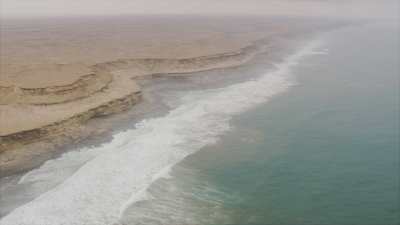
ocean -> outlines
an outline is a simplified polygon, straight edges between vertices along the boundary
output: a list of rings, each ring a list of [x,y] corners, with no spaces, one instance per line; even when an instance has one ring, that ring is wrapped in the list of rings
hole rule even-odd
[[[224,76],[231,75],[229,84],[225,79],[214,81],[212,76],[219,72],[208,72],[196,78],[178,78],[174,85],[168,84],[169,89],[155,97],[168,106],[165,114],[134,123],[134,128],[116,134],[111,142],[92,148],[88,147],[67,153],[57,159],[49,161],[39,168],[29,172],[14,183],[2,186],[2,194],[11,192],[9,186],[20,199],[11,198],[2,200],[13,207],[2,206],[2,211],[9,213],[0,220],[2,225],[113,224],[158,224],[313,225],[396,225],[400,223],[400,170],[399,137],[400,133],[399,60],[399,24],[381,23],[343,27],[302,41],[285,56],[277,57],[262,56],[246,67],[223,70]],[[195,83],[196,88],[189,88],[186,83]]]

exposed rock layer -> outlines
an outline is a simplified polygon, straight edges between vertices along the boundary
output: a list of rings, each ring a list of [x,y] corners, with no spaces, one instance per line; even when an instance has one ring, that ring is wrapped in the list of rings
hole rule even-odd
[[[0,168],[2,176],[27,169],[21,166],[20,162],[32,160],[32,151],[14,153],[14,149],[22,152],[23,146],[42,141],[49,143],[44,148],[52,148],[80,140],[88,135],[88,131],[82,132],[83,125],[92,118],[120,112],[130,108],[140,100],[141,92],[134,79],[140,77],[158,74],[180,74],[237,66],[248,61],[256,54],[263,49],[260,44],[253,44],[231,52],[190,58],[178,58],[174,59],[164,58],[120,59],[88,66],[90,73],[84,74],[79,78],[68,84],[57,86],[31,88],[17,87],[1,87],[0,118],[1,125],[0,130]],[[16,118],[15,114],[20,114]]]

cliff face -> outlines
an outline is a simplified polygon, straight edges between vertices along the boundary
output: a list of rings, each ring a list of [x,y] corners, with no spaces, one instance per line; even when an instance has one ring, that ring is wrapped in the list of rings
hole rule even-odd
[[[58,104],[76,100],[78,99],[87,97],[104,88],[112,81],[112,75],[105,73],[91,73],[93,74],[84,75],[78,80],[70,84],[62,86],[54,86],[38,88],[12,87],[1,87],[4,91],[0,100],[0,105],[15,104],[22,104],[43,105]]]
[[[120,59],[113,61],[96,64],[95,67],[101,70],[113,71],[133,69],[135,73],[133,76],[142,76],[158,74],[171,74],[190,73],[214,69],[236,66],[246,62],[263,49],[261,44],[253,44],[239,49],[235,51],[207,56],[203,56],[188,58],[156,58]]]
[[[31,87],[6,86],[0,87],[0,125],[0,170],[3,176],[12,172],[25,170],[27,166],[21,166],[21,162],[29,161],[33,154],[45,154],[31,151],[22,152],[25,147],[38,142],[47,142],[46,148],[50,149],[81,140],[92,132],[82,131],[82,126],[92,118],[121,112],[130,108],[140,100],[141,92],[134,79],[140,77],[158,74],[181,74],[237,66],[246,62],[263,49],[260,45],[253,44],[235,51],[219,54],[189,58],[164,58],[120,59],[113,61],[89,65],[81,75],[67,83],[52,86],[49,82]],[[68,71],[77,73],[83,70],[73,70],[73,65],[60,65],[56,68],[69,67]],[[130,71],[124,74],[123,71]],[[46,71],[50,73],[55,71]]]
[[[140,92],[133,92],[119,98],[113,99],[88,110],[74,115],[68,118],[40,127],[29,130],[22,131],[11,133],[7,135],[0,136],[0,153],[7,150],[10,150],[18,146],[45,139],[53,139],[53,142],[58,142],[57,137],[65,137],[69,136],[71,139],[75,139],[79,138],[76,132],[79,132],[79,126],[85,123],[92,118],[96,117],[105,116],[121,112],[130,108],[140,100]]]
[[[34,129],[20,132],[5,136],[0,137],[0,177],[6,176],[32,169],[52,157],[52,154],[59,152],[58,148],[70,143],[76,143],[94,134],[104,132],[104,130],[100,131],[96,130],[84,129],[82,126],[91,119],[95,117],[105,116],[121,112],[130,108],[140,100],[140,92],[129,94],[113,100],[89,110],[73,116],[67,119]]]

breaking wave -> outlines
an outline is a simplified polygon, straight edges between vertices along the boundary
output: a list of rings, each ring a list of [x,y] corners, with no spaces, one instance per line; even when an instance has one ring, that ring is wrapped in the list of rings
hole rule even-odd
[[[321,41],[313,41],[290,56],[280,63],[275,65],[275,69],[256,79],[216,89],[190,92],[182,98],[179,106],[162,117],[144,120],[136,124],[136,129],[123,132],[116,134],[111,142],[92,149],[81,149],[80,151],[67,153],[58,159],[49,161],[41,167],[25,175],[19,182],[34,182],[39,180],[46,183],[46,179],[61,180],[51,189],[30,202],[17,208],[2,219],[0,225],[105,225],[118,223],[122,215],[129,205],[146,197],[146,190],[158,178],[167,176],[169,169],[187,156],[199,150],[205,146],[215,143],[221,135],[230,130],[230,121],[233,116],[241,113],[261,103],[265,103],[275,96],[286,91],[294,82],[290,72],[304,57],[314,54],[320,54],[314,50],[319,47]],[[70,161],[83,164],[80,168],[68,173],[65,169]]]

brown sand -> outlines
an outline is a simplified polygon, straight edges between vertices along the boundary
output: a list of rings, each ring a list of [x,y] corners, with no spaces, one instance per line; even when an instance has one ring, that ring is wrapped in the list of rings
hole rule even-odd
[[[140,100],[140,87],[135,83],[136,78],[153,74],[188,73],[226,67],[236,66],[246,62],[263,49],[256,40],[263,39],[270,40],[277,34],[281,35],[288,30],[287,26],[256,19],[209,19],[145,17],[80,19],[79,18],[64,20],[13,21],[3,24],[1,33],[0,70],[0,169],[2,176],[30,168],[22,165],[37,156],[56,146],[60,146],[82,138],[84,124],[93,117],[103,116],[123,111],[131,107]],[[35,152],[26,150],[28,146],[36,145],[44,142],[46,147]]]

